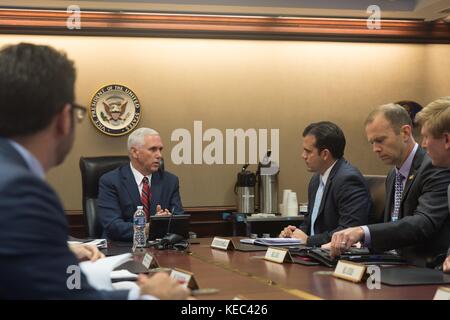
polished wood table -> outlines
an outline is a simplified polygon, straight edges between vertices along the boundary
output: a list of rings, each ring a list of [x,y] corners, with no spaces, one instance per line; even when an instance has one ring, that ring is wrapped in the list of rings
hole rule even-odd
[[[227,251],[210,248],[212,238],[199,239],[200,244],[192,244],[188,251],[158,250],[152,248],[146,250],[155,256],[161,267],[178,268],[193,272],[200,288],[216,288],[221,290],[215,294],[198,296],[199,299],[232,299],[237,296],[241,296],[247,299],[264,299],[279,300],[302,299],[362,299],[367,300],[382,299],[386,300],[399,299],[407,300],[414,299],[432,300],[439,285],[409,286],[390,286],[381,284],[381,289],[369,289],[364,281],[360,283],[354,283],[336,278],[331,275],[332,269],[319,266],[306,266],[290,263],[280,264],[263,260],[265,251],[253,252]],[[135,261],[142,261],[142,256],[135,255]],[[237,243],[240,238],[228,238]]]

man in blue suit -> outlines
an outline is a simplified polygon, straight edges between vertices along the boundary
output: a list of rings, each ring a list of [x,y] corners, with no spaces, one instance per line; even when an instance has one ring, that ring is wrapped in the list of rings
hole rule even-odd
[[[94,251],[70,250],[67,244],[68,236],[68,227],[63,208],[57,195],[45,181],[45,174],[49,169],[62,163],[72,146],[75,135],[75,121],[84,118],[86,109],[74,103],[75,69],[72,62],[63,54],[47,46],[43,46],[21,43],[22,44],[4,47],[0,52],[0,229],[0,299],[135,299],[142,295],[151,295],[158,298],[184,298],[189,292],[166,275],[160,274],[155,278],[140,277],[140,289],[136,291],[98,291],[91,287],[82,272],[79,272],[79,285],[72,286],[70,280],[79,259],[88,258],[99,253]]]
[[[178,177],[167,171],[160,170],[163,146],[161,138],[158,132],[149,128],[139,128],[130,135],[128,141],[128,151],[130,159],[130,163],[122,166],[103,175],[99,182],[99,190],[98,203],[99,215],[105,235],[108,239],[120,241],[133,241],[133,215],[138,206],[143,206],[147,216],[158,215],[184,214],[179,191],[179,182]]]
[[[281,232],[280,237],[292,237],[300,239],[309,246],[319,246],[330,241],[333,233],[346,228],[367,223],[372,206],[372,202],[366,182],[359,171],[343,158],[346,141],[342,130],[334,123],[323,121],[324,122],[313,123],[306,127],[303,133],[303,152],[302,156],[307,166],[308,171],[315,172],[309,183],[308,192],[308,210],[303,225],[298,228],[294,226],[288,226]]]

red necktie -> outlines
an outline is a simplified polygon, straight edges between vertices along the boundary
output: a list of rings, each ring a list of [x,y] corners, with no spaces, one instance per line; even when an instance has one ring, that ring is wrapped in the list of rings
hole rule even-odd
[[[149,216],[150,210],[149,212],[151,195],[149,184],[149,181],[147,177],[144,177],[142,181],[143,187],[142,186],[141,200],[143,207],[147,220],[148,222],[149,220]]]

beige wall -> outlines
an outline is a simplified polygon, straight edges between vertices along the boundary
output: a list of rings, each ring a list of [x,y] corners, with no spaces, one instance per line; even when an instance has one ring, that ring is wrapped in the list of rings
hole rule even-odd
[[[363,122],[368,111],[377,105],[401,99],[410,99],[425,104],[438,96],[450,94],[448,71],[450,66],[450,45],[347,43],[317,42],[184,39],[38,36],[13,36],[1,35],[0,45],[22,41],[49,44],[66,51],[76,63],[78,70],[76,91],[78,102],[87,105],[97,89],[104,85],[119,82],[134,90],[143,105],[143,115],[139,125],[152,127],[160,131],[165,145],[166,168],[180,177],[183,202],[185,206],[234,205],[233,185],[241,165],[174,165],[170,160],[170,151],[176,143],[170,141],[171,132],[177,128],[186,128],[193,133],[193,120],[202,120],[204,128],[218,128],[224,133],[226,128],[280,128],[280,189],[289,188],[297,191],[302,202],[306,200],[307,182],[310,176],[300,158],[300,139],[302,129],[311,121],[332,120],[342,127],[347,137],[346,158],[367,174],[384,174],[388,168],[382,165],[372,153],[364,135]],[[60,194],[67,209],[72,210],[81,209],[81,186],[78,162],[80,156],[93,156],[125,153],[126,137],[114,138],[99,133],[88,120],[79,126],[75,146],[63,165],[51,171],[48,180]]]

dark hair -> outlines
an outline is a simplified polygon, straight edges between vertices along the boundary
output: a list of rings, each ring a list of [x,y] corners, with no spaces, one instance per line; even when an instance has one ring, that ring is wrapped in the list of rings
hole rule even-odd
[[[401,106],[406,110],[410,117],[412,122],[413,127],[418,127],[418,125],[415,120],[417,113],[419,113],[423,108],[420,104],[414,101],[406,100],[401,100],[403,101],[398,101],[394,103],[397,104]]]
[[[33,134],[47,127],[55,115],[61,111],[66,103],[74,102],[74,94],[75,70],[73,63],[62,53],[48,46],[21,43],[17,45],[5,46],[0,52],[0,136],[6,137],[25,136]]]
[[[325,121],[320,121],[322,122],[313,123],[309,125],[304,129],[303,133],[303,137],[310,135],[315,136],[316,140],[315,147],[321,151],[327,148],[335,159],[339,159],[343,157],[346,143],[346,140],[343,131],[335,124],[331,122]]]

